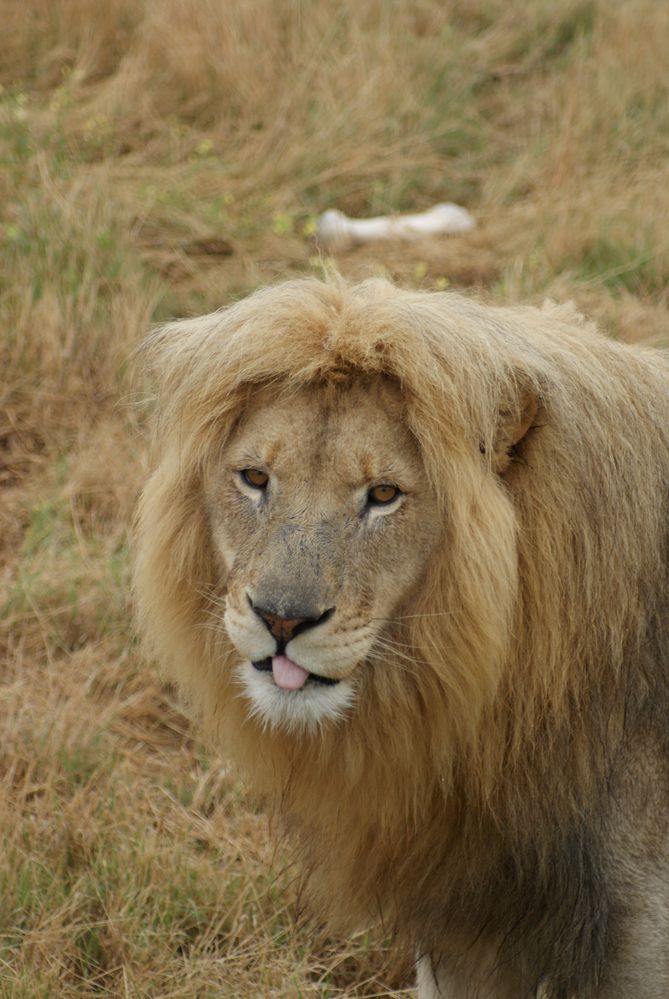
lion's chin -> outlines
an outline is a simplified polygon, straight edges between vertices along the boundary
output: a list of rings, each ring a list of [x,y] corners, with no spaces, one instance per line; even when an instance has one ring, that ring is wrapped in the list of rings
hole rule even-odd
[[[260,721],[263,727],[295,732],[315,732],[324,725],[338,722],[348,716],[355,697],[354,683],[347,679],[335,680],[311,673],[302,687],[292,690],[281,687],[275,683],[272,673],[272,661],[271,658],[255,662],[245,662],[237,668],[237,678],[242,687],[244,697],[250,702],[249,713]]]

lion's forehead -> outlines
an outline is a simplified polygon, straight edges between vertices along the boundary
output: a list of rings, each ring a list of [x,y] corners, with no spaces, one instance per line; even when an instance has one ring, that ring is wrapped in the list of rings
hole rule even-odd
[[[312,385],[290,393],[263,392],[240,422],[227,450],[227,459],[234,464],[259,463],[269,470],[287,472],[299,479],[301,474],[313,491],[357,488],[379,477],[395,478],[420,475],[421,463],[418,448],[406,424],[399,388],[387,379],[352,380],[342,385]]]

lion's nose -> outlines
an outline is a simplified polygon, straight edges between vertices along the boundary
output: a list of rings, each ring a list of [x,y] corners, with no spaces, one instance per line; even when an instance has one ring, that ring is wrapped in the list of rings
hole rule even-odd
[[[332,615],[334,607],[317,616],[297,616],[297,614],[286,617],[280,616],[266,608],[255,604],[249,601],[252,609],[264,622],[271,633],[279,643],[285,645],[299,633],[324,622]]]

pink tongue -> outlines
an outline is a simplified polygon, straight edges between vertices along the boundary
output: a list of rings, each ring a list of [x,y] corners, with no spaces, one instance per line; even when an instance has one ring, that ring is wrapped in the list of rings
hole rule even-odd
[[[272,658],[272,670],[274,682],[281,688],[289,690],[298,690],[303,687],[309,675],[308,671],[304,669],[287,657],[283,656],[276,656]]]

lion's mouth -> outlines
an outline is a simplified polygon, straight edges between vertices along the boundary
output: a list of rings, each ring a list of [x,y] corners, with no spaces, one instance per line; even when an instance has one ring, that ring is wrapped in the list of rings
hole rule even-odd
[[[306,684],[311,683],[332,686],[340,683],[338,679],[329,678],[306,670],[284,656],[275,656],[252,662],[253,667],[260,672],[271,672],[276,685],[286,690],[298,690],[303,688]]]

